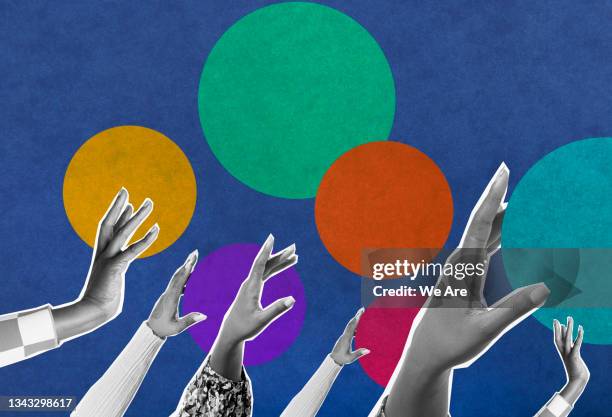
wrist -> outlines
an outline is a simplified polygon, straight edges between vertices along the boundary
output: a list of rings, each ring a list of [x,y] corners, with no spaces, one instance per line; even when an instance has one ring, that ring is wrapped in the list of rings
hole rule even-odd
[[[581,395],[585,388],[589,378],[569,378],[567,382],[564,386],[559,393],[568,403],[574,406],[576,402]]]
[[[165,340],[167,336],[162,335],[164,332],[159,329],[156,325],[155,321],[151,322],[151,319],[148,319],[144,322],[147,326],[155,336],[163,340]]]
[[[409,347],[406,354],[406,358],[410,363],[409,369],[417,376],[420,378],[425,378],[429,380],[433,380],[446,375],[452,370],[452,366],[447,366],[433,359],[432,355],[417,348]]]
[[[340,360],[337,357],[334,352],[331,352],[328,356],[331,358],[334,363],[340,367],[343,367],[344,365],[344,363]]]
[[[217,344],[225,350],[231,350],[243,343],[244,343],[244,339],[240,337],[234,333],[226,330],[224,325],[219,333],[217,340]]]

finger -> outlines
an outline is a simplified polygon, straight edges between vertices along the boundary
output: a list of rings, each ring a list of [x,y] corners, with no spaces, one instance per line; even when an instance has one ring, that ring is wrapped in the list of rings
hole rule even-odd
[[[563,352],[563,343],[561,326],[559,321],[555,319],[553,322],[554,336],[554,341],[557,348],[559,352]]]
[[[539,283],[517,289],[491,306],[493,307],[484,314],[485,324],[486,328],[495,334],[503,332],[524,319],[526,315],[544,304],[550,293],[550,291],[544,283]]]
[[[295,255],[295,244],[293,244],[288,247],[276,253],[271,255],[266,264],[264,272],[264,280],[266,277],[266,273],[277,268],[281,263],[289,258],[293,255]]]
[[[351,362],[349,363],[352,363],[359,359],[360,358],[372,352],[369,349],[365,348],[361,348],[359,349],[355,350],[357,351],[350,352]]]
[[[174,293],[178,294],[179,296],[183,293],[183,289],[197,263],[199,253],[197,249],[188,255],[186,260],[183,265],[176,270],[167,288]]]
[[[493,256],[500,248],[501,244],[501,233],[502,225],[506,210],[507,203],[502,203],[498,209],[498,211],[493,221],[491,231],[487,245],[487,253],[489,257]]]
[[[274,238],[271,233],[267,238],[254,260],[249,274],[249,278],[262,279],[266,264],[270,257],[272,252],[274,242]]]
[[[584,335],[584,331],[582,325],[578,325],[578,334],[571,352],[574,355],[580,355],[580,351],[582,344]]]
[[[143,238],[134,243],[129,246],[122,252],[121,257],[130,262],[137,258],[153,244],[157,238],[159,234],[159,226],[156,224],[150,228]]]
[[[177,321],[179,329],[178,333],[180,333],[197,323],[206,320],[207,316],[200,313],[194,312],[186,315],[178,319]]]
[[[119,218],[114,226],[114,230],[116,231],[123,227],[126,223],[131,217],[133,213],[133,208],[132,204],[128,203],[125,207]]]
[[[568,354],[571,352],[573,339],[573,318],[571,317],[567,317],[567,331],[565,337],[565,353]]]
[[[113,227],[121,213],[126,202],[129,196],[127,190],[122,187],[107,210],[107,211],[100,221],[98,228],[96,247],[98,251],[103,251],[112,236]]]
[[[127,243],[138,228],[150,214],[153,208],[153,202],[148,198],[146,198],[136,213],[128,220],[124,226],[115,233],[108,246],[107,250],[114,252],[119,252],[123,246]]]
[[[474,248],[486,248],[497,211],[504,199],[508,187],[509,171],[505,163],[502,163],[489,183],[472,211],[459,247]]]
[[[365,309],[363,307],[358,310],[356,314],[349,322],[346,326],[343,335],[349,338],[351,341],[356,331],[359,321]]]
[[[284,314],[292,308],[295,303],[295,299],[291,296],[277,300],[267,307],[262,311],[262,319],[263,325],[262,330],[275,320]]]
[[[289,257],[280,261],[275,265],[270,268],[266,267],[263,274],[263,280],[266,281],[270,278],[279,274],[280,273],[293,266],[298,263],[298,255],[290,255]]]

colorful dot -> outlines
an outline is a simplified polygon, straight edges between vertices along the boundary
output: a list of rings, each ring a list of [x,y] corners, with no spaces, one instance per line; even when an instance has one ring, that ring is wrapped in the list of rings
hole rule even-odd
[[[289,2],[264,7],[242,18],[223,34],[206,60],[199,85],[199,114],[205,136],[218,161],[238,180],[260,192],[279,197],[292,198],[312,198],[323,175],[336,158],[353,147],[366,142],[386,139],[392,126],[395,109],[395,87],[390,67],[379,45],[365,29],[351,18],[331,8],[313,3]]]
[[[186,286],[182,306],[182,314],[197,311],[207,315],[207,320],[189,329],[190,334],[205,353],[209,351],[216,337],[225,314],[232,303],[242,283],[249,273],[252,263],[260,248],[258,244],[232,244],[218,249],[199,261]],[[306,309],[306,301],[303,286],[295,268],[291,268],[267,280],[263,288],[262,305],[265,307],[276,300],[288,296],[293,296],[296,301],[293,308],[275,321],[252,341],[246,344],[244,365],[258,365],[275,359],[291,346],[301,331]]]
[[[420,309],[419,307],[403,308],[394,307],[394,300],[381,297],[366,309],[360,320],[355,337],[355,348],[369,348],[371,353],[359,359],[360,364],[367,375],[380,386],[385,387],[388,383],[402,355],[405,344],[414,320]]]
[[[72,226],[81,239],[91,246],[94,244],[99,221],[107,210],[114,197],[123,185],[129,192],[131,202],[136,210],[147,196],[154,201],[154,210],[134,236],[133,241],[139,239],[153,224],[158,223],[160,227],[160,232],[157,240],[141,257],[149,256],[162,251],[174,243],[181,235],[189,224],[195,208],[197,193],[196,181],[190,162],[180,148],[171,140],[155,130],[137,126],[119,126],[101,132],[92,137],[79,148],[71,160],[65,174],[63,188],[63,198],[66,214]]]
[[[450,188],[443,174],[435,163],[426,155],[413,147],[395,142],[373,142],[356,147],[338,158],[326,173],[317,192],[315,207],[315,218],[319,234],[324,245],[337,262],[356,274],[365,273],[362,263],[365,251],[377,249],[408,248],[442,248],[449,234],[453,217],[453,203]]]
[[[502,237],[504,264],[509,281],[514,288],[540,281],[546,282],[551,290],[551,296],[546,306],[535,312],[534,316],[543,324],[551,329],[554,317],[563,322],[566,316],[574,316],[575,323],[584,325],[586,342],[600,344],[612,344],[612,281],[609,276],[612,263],[612,175],[612,138],[594,138],[574,142],[554,150],[536,163],[525,175],[512,193],[504,220]],[[517,251],[511,248],[541,248],[529,250]]]

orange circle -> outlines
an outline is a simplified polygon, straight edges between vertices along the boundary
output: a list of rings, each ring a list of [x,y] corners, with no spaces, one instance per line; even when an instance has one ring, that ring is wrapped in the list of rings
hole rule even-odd
[[[415,148],[398,142],[381,141],[368,143],[352,149],[338,158],[325,174],[317,192],[315,206],[315,220],[322,242],[337,262],[356,274],[362,274],[362,257],[365,251],[383,248],[442,248],[449,234],[453,217],[453,204],[451,192],[446,178],[431,158]]]
[[[95,241],[98,223],[122,186],[128,190],[130,203],[137,209],[146,197],[152,198],[154,205],[153,211],[141,226],[131,241],[138,240],[153,224],[158,223],[160,230],[157,240],[140,257],[151,256],[167,248],[179,238],[189,224],[195,209],[197,190],[195,177],[190,162],[180,148],[171,140],[164,135],[154,130],[138,126],[119,126],[98,133],[83,144],[73,156],[65,173],[63,195],[65,211],[72,226],[81,239],[92,247]]]

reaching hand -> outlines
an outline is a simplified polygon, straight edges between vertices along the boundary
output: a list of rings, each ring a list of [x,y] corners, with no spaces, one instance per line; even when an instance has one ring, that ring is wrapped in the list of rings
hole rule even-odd
[[[435,287],[442,293],[430,297],[415,319],[400,364],[392,378],[390,392],[386,405],[386,414],[390,417],[410,415],[447,416],[449,406],[451,373],[453,368],[469,366],[506,332],[525,318],[534,310],[544,304],[551,291],[542,283],[519,288],[489,307],[483,294],[489,259],[499,248],[501,229],[505,208],[504,198],[507,190],[509,175],[509,169],[502,163],[489,183],[472,212],[458,249],[445,262],[455,267],[461,264],[482,265],[482,269],[461,279],[442,273]],[[448,290],[455,296],[446,296]],[[456,295],[461,291],[468,295]]]
[[[197,250],[190,254],[184,264],[176,270],[167,288],[157,301],[147,322],[149,326],[157,336],[162,338],[177,335],[196,323],[206,319],[206,316],[200,313],[190,313],[183,317],[179,317],[178,312],[178,306],[185,286],[197,262],[198,254]]]
[[[488,185],[471,215],[459,248],[448,258],[447,263],[454,264],[462,263],[471,264],[483,263],[486,271],[480,276],[476,274],[460,279],[442,274],[436,286],[444,294],[448,286],[453,290],[466,290],[468,296],[462,297],[430,297],[422,310],[411,335],[411,349],[427,357],[427,361],[438,369],[445,369],[468,366],[505,332],[526,317],[531,311],[544,304],[549,294],[548,288],[543,284],[536,284],[518,289],[494,304],[489,309],[483,294],[486,272],[491,253],[498,249],[490,244],[499,240],[501,221],[495,221],[504,210],[503,200],[507,189],[509,174],[507,167],[502,164]]]
[[[298,257],[295,253],[295,245],[291,245],[276,254],[272,255],[274,239],[272,235],[269,235],[256,257],[253,263],[249,274],[242,284],[234,301],[225,315],[221,328],[211,350],[210,359],[210,365],[214,371],[227,378],[237,381],[242,378],[242,365],[245,341],[253,339],[275,320],[292,308],[295,302],[294,298],[290,296],[277,300],[264,309],[261,304],[261,296],[266,280],[297,263]]]
[[[272,255],[274,239],[272,235],[269,235],[256,257],[247,278],[242,284],[235,299],[225,316],[222,326],[222,330],[227,338],[235,342],[253,339],[275,320],[290,309],[295,304],[295,299],[290,296],[277,300],[264,309],[261,304],[261,298],[264,284],[269,278],[290,267],[297,263],[298,257],[295,253],[295,245],[291,245],[276,254]]]
[[[99,309],[101,314],[108,320],[119,314],[122,307],[125,274],[131,262],[147,249],[156,239],[160,229],[157,224],[152,227],[142,239],[126,247],[133,234],[149,215],[153,208],[153,202],[147,198],[136,212],[132,216],[133,208],[128,202],[128,191],[122,188],[99,224],[93,258],[88,279],[83,294],[82,301],[86,302]]]
[[[587,384],[590,377],[590,373],[586,364],[582,358],[580,350],[581,349],[584,333],[582,326],[578,327],[577,339],[573,340],[573,317],[567,317],[567,326],[561,325],[558,320],[554,320],[554,342],[564,366],[567,378],[567,382],[561,393],[564,398],[573,405],[581,394]]]
[[[128,191],[122,188],[99,223],[92,260],[88,276],[80,297],[76,301],[54,308],[53,313],[59,340],[66,340],[90,331],[111,320],[121,312],[123,300],[125,274],[131,262],[147,249],[157,238],[159,231],[157,224],[150,229],[142,239],[128,246],[129,241],[134,233],[151,212],[153,208],[153,202],[147,198],[137,212],[133,215],[133,206],[128,203]]]
[[[345,328],[343,333],[335,344],[330,356],[337,364],[341,366],[352,363],[361,357],[371,353],[367,348],[361,348],[354,351],[352,349],[352,344],[359,321],[365,309],[361,308],[349,322]]]

